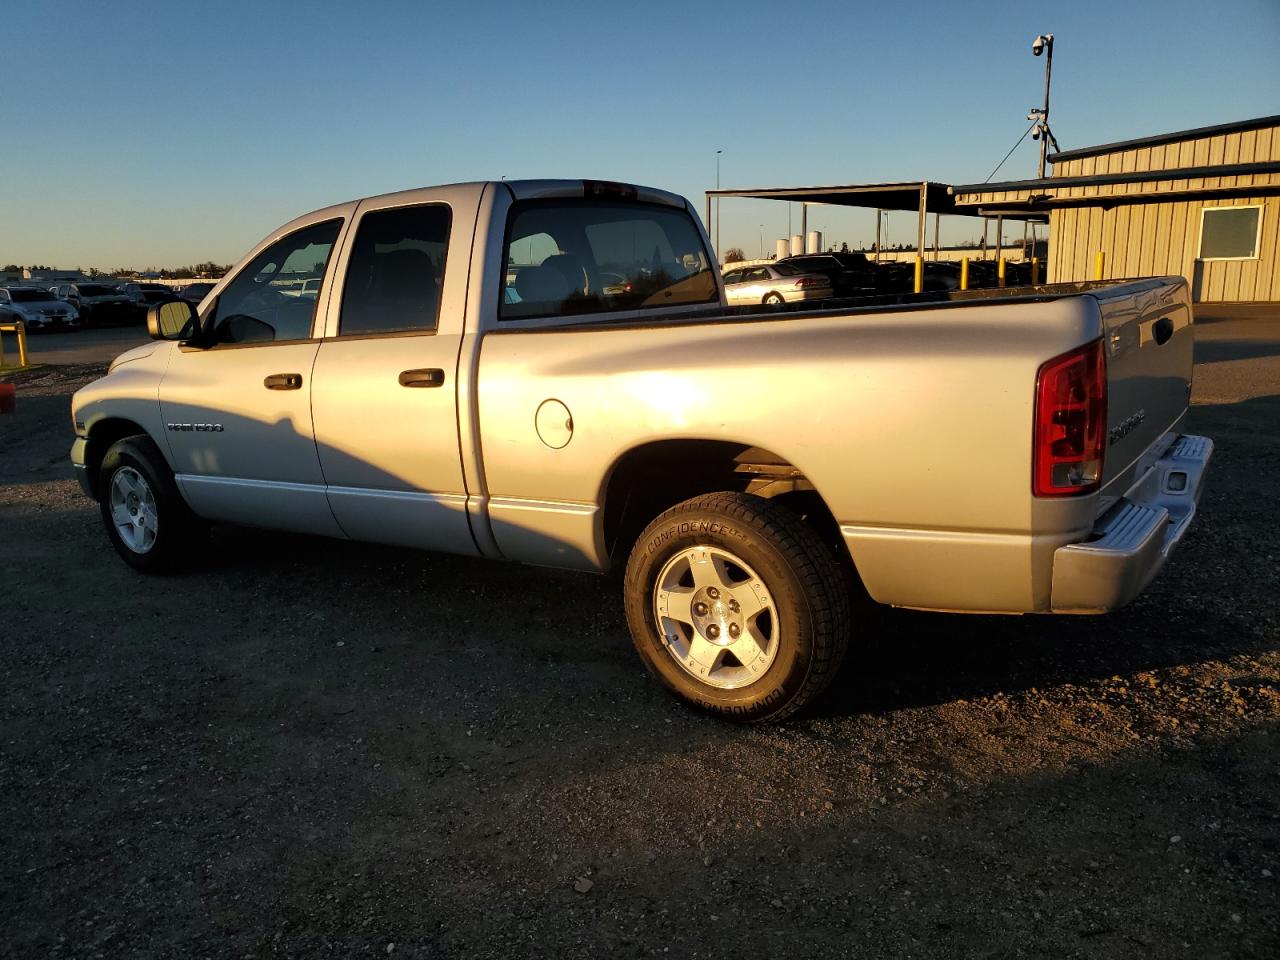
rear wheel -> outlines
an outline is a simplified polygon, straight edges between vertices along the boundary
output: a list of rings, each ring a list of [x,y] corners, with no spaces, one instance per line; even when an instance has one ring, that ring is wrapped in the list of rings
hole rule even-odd
[[[784,299],[780,293],[773,292],[766,295],[763,299],[762,303],[768,305],[785,303]]]
[[[811,529],[787,508],[756,496],[727,492],[700,496],[672,508],[649,525],[632,551],[625,579],[626,614],[635,646],[646,666],[675,694],[707,711],[740,721],[777,721],[813,702],[833,677],[846,651],[851,607],[836,559]]]
[[[184,566],[205,533],[205,526],[193,513],[182,498],[172,474],[155,444],[145,434],[119,440],[109,448],[103,459],[99,476],[100,508],[107,534],[116,550],[125,561],[142,572],[157,574],[174,572]]]

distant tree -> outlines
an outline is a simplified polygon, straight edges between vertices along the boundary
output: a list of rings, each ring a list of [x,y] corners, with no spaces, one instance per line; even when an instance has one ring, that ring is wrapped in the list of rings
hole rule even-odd
[[[727,250],[723,258],[723,263],[730,263],[739,262],[745,260],[745,256],[741,248],[734,247]]]
[[[21,267],[15,264],[9,264],[1,268],[0,271],[7,273],[21,272]]]

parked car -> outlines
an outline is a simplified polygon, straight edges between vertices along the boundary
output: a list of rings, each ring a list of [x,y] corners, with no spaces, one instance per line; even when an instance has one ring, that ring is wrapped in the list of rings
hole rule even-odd
[[[117,553],[139,572],[168,573],[202,552],[205,523],[228,522],[589,571],[622,570],[626,618],[640,659],[673,692],[708,711],[737,720],[778,720],[812,701],[834,676],[853,636],[860,652],[876,618],[852,615],[853,604],[877,603],[954,612],[1100,613],[1137,596],[1175,550],[1193,520],[1213,442],[1185,433],[1194,333],[1186,282],[1181,277],[935,295],[922,302],[845,301],[827,309],[728,311],[706,234],[688,201],[657,189],[589,181],[507,181],[428,188],[337,205],[300,217],[270,235],[202,301],[153,305],[147,319],[153,342],[127,352],[72,398],[73,466]],[[317,264],[331,295],[313,300],[284,296],[274,282]],[[606,294],[601,264],[633,288]],[[507,297],[513,249],[534,262],[520,268]],[[446,631],[440,611],[422,610],[422,622]],[[519,642],[520,623],[499,627]],[[562,635],[566,647],[596,639]]]
[[[773,304],[832,298],[833,294],[831,283],[826,276],[815,273],[807,273],[800,268],[783,264],[760,265],[730,270],[723,277],[728,305],[749,304]]]
[[[74,306],[79,313],[83,326],[93,326],[138,322],[140,318],[131,298],[116,286],[94,282],[57,283],[51,290],[60,299]]]
[[[314,300],[319,293],[321,282],[321,278],[317,277],[307,279],[290,287],[281,289],[281,293],[287,296],[304,298]]]
[[[829,252],[824,253],[796,255],[776,260],[774,266],[785,266],[798,269],[808,274],[819,274],[827,278],[835,296],[845,297],[866,295],[877,291],[875,284],[876,275],[872,265],[864,254]]]
[[[194,282],[182,288],[179,292],[179,298],[188,302],[195,304],[199,304],[210,291],[214,288],[215,284],[207,282]]]
[[[38,287],[13,285],[0,288],[0,321],[21,320],[26,330],[32,332],[61,329],[66,330],[80,329],[81,322],[76,307],[58,300],[50,291]]]
[[[169,302],[180,298],[173,288],[165,284],[144,282],[130,282],[122,285],[121,291],[130,297],[135,304],[141,307],[144,311],[148,305]]]

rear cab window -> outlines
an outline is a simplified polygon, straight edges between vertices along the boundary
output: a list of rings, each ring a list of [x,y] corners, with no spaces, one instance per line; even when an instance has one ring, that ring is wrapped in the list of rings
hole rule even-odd
[[[506,260],[498,317],[504,321],[716,303],[718,292],[711,260],[698,230],[685,210],[654,203],[587,198],[517,201],[509,215],[504,249]]]

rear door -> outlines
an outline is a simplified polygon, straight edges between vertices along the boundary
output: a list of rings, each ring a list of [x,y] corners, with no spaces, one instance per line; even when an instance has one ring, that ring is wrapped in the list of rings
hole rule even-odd
[[[316,359],[312,399],[316,446],[332,512],[345,533],[353,539],[477,555],[466,514],[467,496],[459,450],[457,368],[462,341],[466,282],[475,210],[454,211],[465,192],[422,191],[419,202],[408,202],[402,194],[391,200],[362,202],[338,268],[341,279],[329,299],[328,332]]]
[[[745,302],[754,303],[761,302],[766,295],[771,292],[773,287],[771,275],[765,267],[745,269],[741,284],[738,288],[740,299]]]
[[[1108,383],[1106,451],[1102,484],[1107,494],[1121,495],[1134,477],[1139,460],[1183,417],[1189,402],[1193,364],[1194,337],[1192,316],[1185,282],[1168,278],[1133,283],[1095,294],[1102,312]]]

